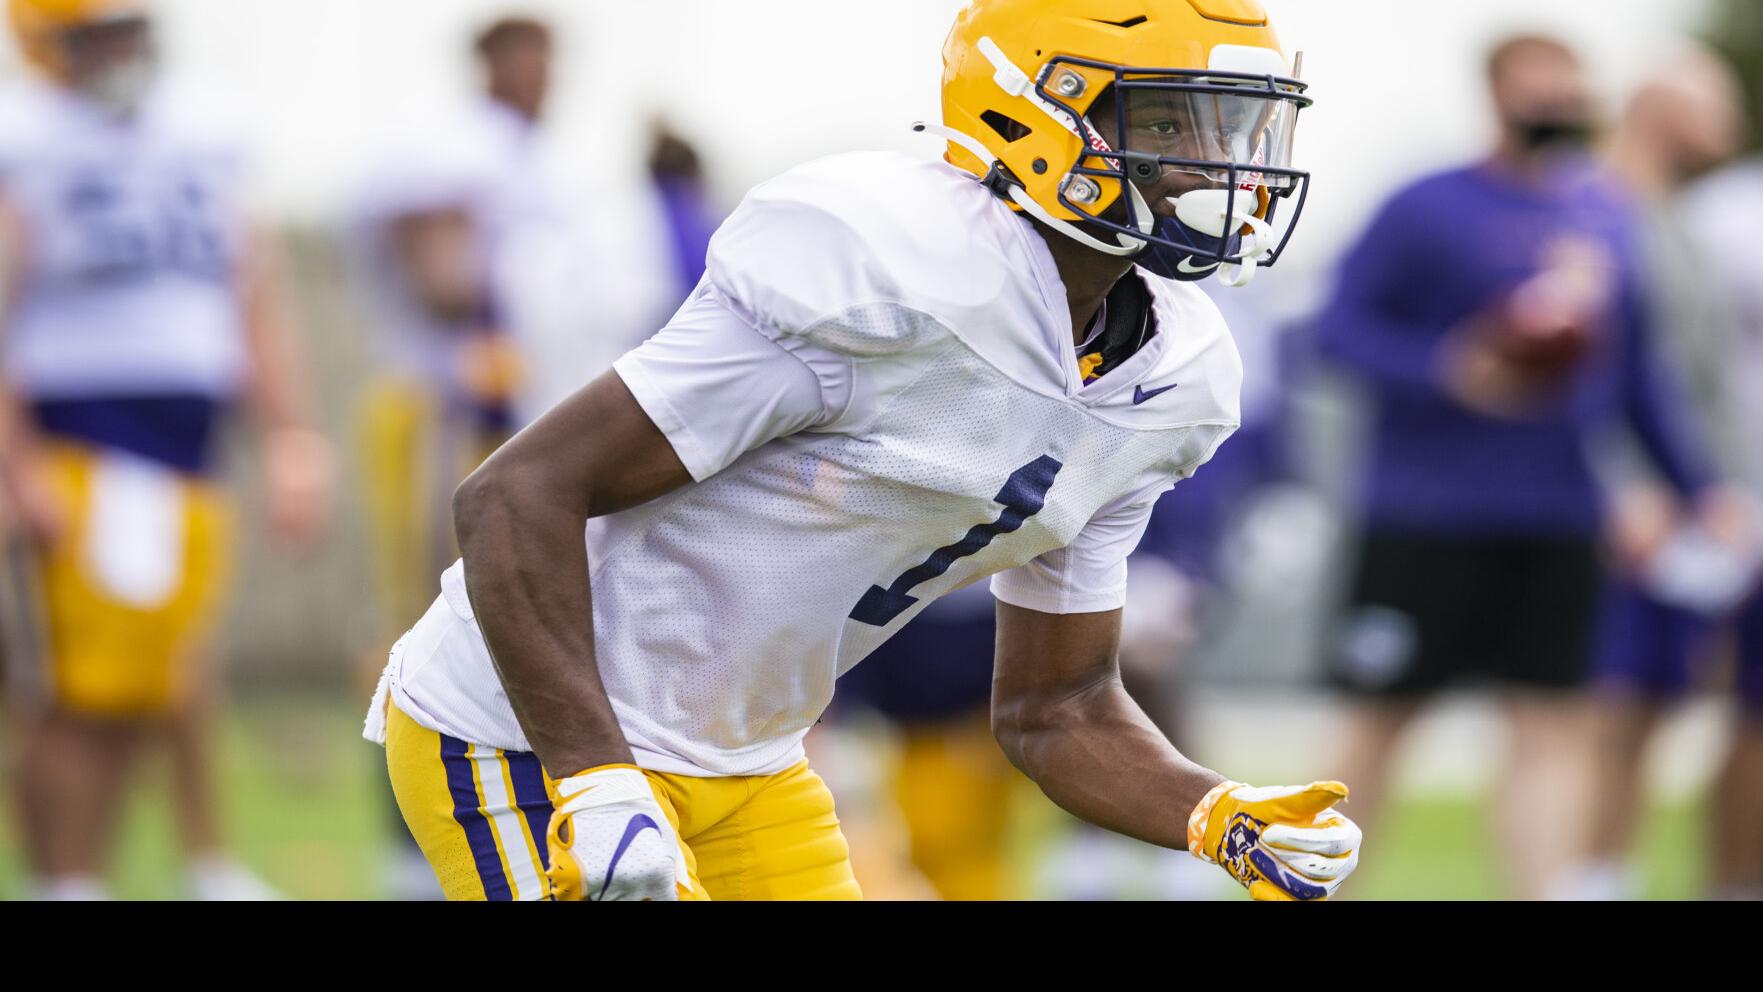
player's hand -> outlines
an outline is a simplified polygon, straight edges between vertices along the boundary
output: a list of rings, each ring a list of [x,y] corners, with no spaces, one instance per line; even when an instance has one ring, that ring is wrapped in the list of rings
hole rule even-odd
[[[1649,483],[1626,486],[1614,494],[1610,500],[1606,528],[1606,539],[1618,563],[1630,573],[1639,574],[1654,560],[1682,524],[1677,501],[1670,491]]]
[[[0,469],[0,539],[18,538],[31,541],[42,547],[55,547],[66,535],[68,524],[67,517],[54,491],[45,481],[46,476],[33,461],[15,462]]]
[[[1696,510],[1699,523],[1711,537],[1733,551],[1749,556],[1756,556],[1763,538],[1760,533],[1763,510],[1759,509],[1757,500],[1741,487],[1727,482],[1710,488],[1697,502]]]
[[[548,833],[551,890],[556,901],[676,901],[687,877],[674,830],[657,803],[645,774],[632,766],[613,766],[586,772],[558,783],[556,805]]]
[[[1439,352],[1437,378],[1444,392],[1463,407],[1487,417],[1505,420],[1521,420],[1535,415],[1551,392],[1550,381],[1530,373],[1495,344],[1495,335],[1481,321],[1472,321],[1450,333]]]
[[[272,532],[290,549],[305,550],[317,543],[329,525],[336,476],[335,457],[330,442],[316,431],[290,428],[270,432],[265,438],[263,455],[267,512]]]
[[[1515,421],[1532,417],[1561,393],[1567,382],[1597,345],[1601,323],[1613,291],[1608,261],[1601,246],[1564,237],[1548,250],[1543,269],[1452,331],[1440,353],[1440,378],[1447,393],[1466,407],[1485,416]]]
[[[1585,324],[1558,323],[1553,316],[1517,304],[1516,297],[1468,320],[1448,334],[1440,353],[1438,376],[1445,391],[1461,405],[1484,416],[1516,421],[1535,416],[1561,392],[1566,377],[1579,363],[1590,346],[1590,335]]]
[[[1188,832],[1190,852],[1203,860],[1218,864],[1248,888],[1252,898],[1261,901],[1327,901],[1357,866],[1362,837],[1359,827],[1332,808],[1348,796],[1348,788],[1339,782],[1322,782],[1304,786],[1256,788],[1229,781],[1215,788],[1191,813]]]

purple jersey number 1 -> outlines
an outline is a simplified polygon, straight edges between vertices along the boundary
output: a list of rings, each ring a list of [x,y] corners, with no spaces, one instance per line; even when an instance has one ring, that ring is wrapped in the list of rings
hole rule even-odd
[[[1014,472],[994,500],[1006,508],[995,521],[974,527],[957,543],[938,549],[924,562],[906,571],[887,588],[872,586],[850,615],[851,619],[874,627],[886,627],[919,601],[909,593],[915,588],[944,575],[957,561],[977,554],[999,537],[1015,532],[1043,509],[1047,495],[1063,467],[1062,463],[1049,456],[1044,456]]]

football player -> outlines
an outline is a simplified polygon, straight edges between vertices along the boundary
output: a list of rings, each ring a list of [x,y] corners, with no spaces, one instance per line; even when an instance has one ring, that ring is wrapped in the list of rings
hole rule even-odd
[[[245,222],[242,150],[211,99],[160,76],[146,6],[133,0],[9,0],[10,18],[22,50],[41,76],[0,94],[0,194],[9,263],[0,403],[0,504],[12,537],[26,541],[43,624],[13,656],[34,661],[41,692],[32,695],[18,782],[24,841],[43,898],[101,897],[103,858],[132,762],[149,734],[169,734],[193,896],[218,899],[263,895],[266,888],[221,854],[207,786],[206,710],[209,640],[223,597],[229,553],[227,502],[214,476],[215,434],[225,412],[249,389],[261,417],[271,521],[285,538],[307,541],[322,527],[331,465],[327,443],[310,428],[294,337],[269,245]]]
[[[1012,897],[1017,890],[1005,859],[1020,778],[993,742],[989,709],[995,628],[993,598],[978,584],[937,600],[840,681],[837,702],[822,731],[835,733],[864,719],[885,726],[897,743],[883,759],[879,786],[886,789],[887,810],[901,827],[899,870],[866,848],[853,855],[872,898],[878,885],[896,884],[903,893],[917,877],[940,899],[955,901],[993,901]],[[885,835],[890,818],[879,816],[865,831]],[[816,737],[810,736],[807,749],[819,762]],[[828,777],[836,789],[844,784],[829,772]],[[862,829],[847,815],[852,834]]]
[[[805,761],[801,741],[828,705],[836,680],[935,599],[989,577],[1000,606],[991,725],[1007,756],[1062,807],[1107,828],[1220,863],[1261,899],[1325,900],[1357,865],[1359,830],[1334,808],[1347,794],[1339,782],[1256,790],[1181,756],[1122,691],[1116,658],[1128,556],[1158,495],[1200,468],[1237,426],[1241,364],[1216,308],[1192,282],[1216,274],[1238,284],[1277,259],[1308,182],[1289,160],[1297,113],[1311,102],[1255,0],[978,0],[961,13],[944,49],[944,125],[921,127],[948,140],[946,162],[895,154],[847,154],[802,166],[754,190],[713,239],[705,279],[668,327],[496,452],[454,498],[463,560],[442,577],[442,595],[393,652],[366,731],[387,744],[390,776],[407,820],[451,896],[483,899],[840,899],[860,896],[829,792]]]

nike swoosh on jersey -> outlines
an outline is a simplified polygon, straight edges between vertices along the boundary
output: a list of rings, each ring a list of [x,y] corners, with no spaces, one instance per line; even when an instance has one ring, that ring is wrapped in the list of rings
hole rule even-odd
[[[1185,274],[1197,274],[1209,272],[1219,267],[1219,263],[1215,262],[1201,266],[1195,266],[1190,263],[1188,259],[1184,258],[1178,261],[1178,270]]]
[[[1141,405],[1156,397],[1180,387],[1176,384],[1147,392],[1141,385],[1136,388],[1134,399],[1134,405]]]
[[[634,841],[644,830],[654,830],[665,838],[656,822],[646,814],[635,814],[631,818],[608,866],[606,877],[596,901],[603,900],[613,880],[617,868],[623,856]]]

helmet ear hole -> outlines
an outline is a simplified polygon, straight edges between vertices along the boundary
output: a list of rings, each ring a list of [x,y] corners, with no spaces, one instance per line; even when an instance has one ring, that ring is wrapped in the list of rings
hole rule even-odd
[[[1032,131],[1028,126],[995,110],[988,110],[981,114],[981,119],[1009,144],[1028,136]]]

